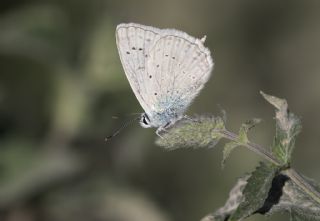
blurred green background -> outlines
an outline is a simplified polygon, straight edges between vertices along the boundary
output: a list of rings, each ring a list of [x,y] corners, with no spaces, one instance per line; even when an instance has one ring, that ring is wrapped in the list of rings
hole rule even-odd
[[[234,151],[228,161],[224,170],[220,167],[222,144],[212,149],[166,151],[154,145],[156,136],[153,129],[143,129],[137,124],[122,131],[120,135],[106,144],[104,138],[142,109],[133,94],[121,66],[116,47],[114,34],[116,25],[122,22],[135,22],[162,28],[176,28],[198,37],[207,36],[206,44],[211,50],[216,64],[213,76],[187,113],[219,113],[219,104],[227,113],[229,130],[237,131],[241,123],[253,117],[258,117],[265,120],[251,132],[251,140],[266,146],[271,145],[274,132],[273,108],[259,95],[259,90],[287,99],[292,111],[303,118],[303,131],[297,141],[293,166],[306,175],[320,181],[319,165],[320,93],[320,2],[316,0],[286,0],[282,1],[232,0],[227,1],[211,0],[169,0],[155,1],[145,0],[125,1],[91,0],[1,0],[0,7],[0,221],[7,221],[175,221],[195,221],[223,205],[237,177],[254,169],[260,158],[242,147]],[[289,220],[288,215],[274,215],[269,220]],[[247,220],[267,220],[263,216],[257,215]]]

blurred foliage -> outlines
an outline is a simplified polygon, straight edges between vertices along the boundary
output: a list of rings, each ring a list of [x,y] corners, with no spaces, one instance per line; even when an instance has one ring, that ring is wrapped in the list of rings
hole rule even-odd
[[[257,115],[262,119],[271,118],[270,111],[260,98],[257,91],[262,90],[287,98],[299,116],[303,116],[304,132],[298,140],[295,158],[296,166],[315,179],[320,180],[318,171],[319,141],[316,135],[319,125],[315,123],[319,113],[320,47],[320,4],[318,0],[302,1],[265,1],[247,0],[243,1],[179,0],[149,1],[67,0],[2,0],[0,7],[0,220],[8,221],[51,220],[57,221],[70,220],[198,220],[215,206],[222,205],[235,179],[243,172],[253,168],[257,158],[244,151],[231,155],[229,160],[233,162],[220,171],[221,154],[214,150],[189,150],[165,151],[154,145],[155,131],[141,129],[137,126],[129,128],[109,143],[104,143],[104,138],[134,113],[142,111],[127,82],[117,54],[114,36],[115,26],[121,22],[136,22],[159,27],[181,29],[195,36],[207,35],[207,46],[212,50],[216,66],[213,77],[190,109],[193,113],[211,113],[219,103],[228,111],[228,127],[235,129],[245,120]],[[269,142],[274,125],[264,122],[262,131],[257,130],[255,137],[263,142]],[[253,217],[248,220],[258,220],[262,217]]]

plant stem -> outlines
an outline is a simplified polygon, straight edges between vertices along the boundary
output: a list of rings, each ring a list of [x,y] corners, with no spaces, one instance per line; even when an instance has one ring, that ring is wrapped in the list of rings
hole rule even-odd
[[[320,193],[312,186],[299,174],[293,169],[291,168],[288,169],[283,171],[283,173],[289,177],[292,181],[302,189],[313,199],[318,203],[320,204]]]
[[[312,186],[299,174],[292,168],[288,168],[282,172],[286,175],[298,186],[315,201],[320,204],[320,193]],[[277,160],[271,153],[261,146],[255,143],[249,141],[245,143],[238,143],[241,145],[246,147],[250,150],[256,153],[262,157],[266,160],[279,167],[283,166],[280,161]],[[219,131],[224,138],[231,140],[235,142],[239,142],[239,136],[236,134],[232,132],[226,130],[223,130]]]
[[[250,141],[246,143],[241,143],[241,145],[246,147],[250,150],[254,152],[263,157],[263,158],[277,166],[281,166],[281,163],[269,152],[266,149],[259,145],[251,142]],[[233,141],[238,142],[238,137],[240,137],[236,134],[226,130],[221,130],[220,132],[225,138]]]

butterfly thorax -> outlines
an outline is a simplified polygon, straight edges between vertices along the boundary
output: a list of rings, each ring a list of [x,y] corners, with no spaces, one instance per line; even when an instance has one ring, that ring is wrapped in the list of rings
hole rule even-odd
[[[174,123],[182,117],[182,115],[180,112],[179,114],[173,109],[167,109],[161,112],[143,113],[141,116],[140,125],[145,128],[154,127],[159,128],[159,127],[163,128]]]
[[[141,126],[147,128],[152,127],[161,128],[165,128],[166,126],[174,124],[177,120],[181,119],[187,107],[185,100],[183,97],[170,97],[163,100],[159,100],[159,101],[152,111],[147,112],[143,114],[142,114],[140,122]]]
[[[145,128],[155,127],[156,128],[164,128],[167,126],[172,124],[182,117],[180,116],[175,114],[171,114],[168,112],[165,112],[161,113],[157,113],[153,115],[149,115],[145,113],[141,115],[140,125]]]

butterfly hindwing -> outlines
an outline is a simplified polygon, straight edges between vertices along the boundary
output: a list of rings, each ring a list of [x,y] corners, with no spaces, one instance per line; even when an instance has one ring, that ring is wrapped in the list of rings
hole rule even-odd
[[[160,104],[160,108],[169,108],[175,105],[178,115],[184,114],[183,113],[203,87],[209,78],[213,67],[213,62],[209,50],[203,46],[203,42],[186,34],[186,33],[175,30],[168,29],[163,31],[161,37],[154,44],[150,51],[150,57],[147,64],[147,70],[152,73],[154,73],[154,85],[150,84],[148,90],[155,89],[160,90],[152,93],[157,99],[157,104]]]

